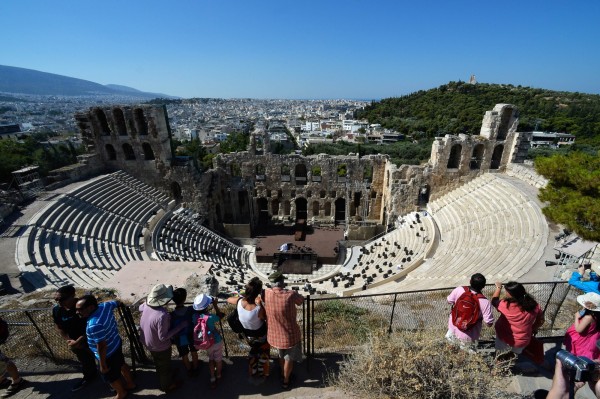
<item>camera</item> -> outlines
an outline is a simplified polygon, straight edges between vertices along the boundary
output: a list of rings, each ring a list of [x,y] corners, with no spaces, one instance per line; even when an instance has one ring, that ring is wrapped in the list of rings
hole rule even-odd
[[[568,370],[574,381],[584,381],[582,382],[590,381],[595,371],[599,365],[597,363],[586,357],[581,356],[581,357],[576,356],[565,350],[561,350],[556,354],[556,358],[561,362],[564,369]]]

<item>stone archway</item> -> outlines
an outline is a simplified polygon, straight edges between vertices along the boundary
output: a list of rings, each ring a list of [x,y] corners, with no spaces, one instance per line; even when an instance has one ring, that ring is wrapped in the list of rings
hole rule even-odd
[[[478,144],[473,148],[472,155],[470,162],[470,169],[473,170],[477,170],[481,169],[481,167],[482,161],[484,156],[485,148],[484,144]]]
[[[338,198],[335,202],[335,221],[345,222],[346,216],[346,210],[345,208],[346,202],[344,198]]]
[[[304,198],[300,198],[295,199],[296,211],[296,221],[301,219],[306,220],[308,215],[307,210],[307,200]]]
[[[504,146],[502,145],[497,145],[494,149],[491,160],[490,169],[499,169],[502,159],[503,152]]]
[[[259,225],[265,225],[269,222],[269,217],[268,202],[266,198],[258,198],[256,201],[257,206],[258,210],[258,221]]]

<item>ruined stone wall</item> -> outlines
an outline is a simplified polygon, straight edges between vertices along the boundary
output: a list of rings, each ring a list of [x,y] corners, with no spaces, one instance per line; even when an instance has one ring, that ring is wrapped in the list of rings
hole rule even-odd
[[[331,156],[323,154],[306,157],[299,155],[277,155],[273,154],[257,155],[251,151],[233,154],[222,154],[214,159],[214,167],[219,176],[215,195],[215,208],[218,219],[224,223],[247,223],[256,224],[259,220],[286,222],[293,222],[299,217],[315,223],[332,223],[336,220],[351,223],[367,221],[377,223],[381,218],[384,172],[388,161],[386,156],[374,155],[360,158],[356,156]]]
[[[117,106],[93,107],[84,113],[77,114],[76,118],[86,144],[92,143],[95,151],[110,170],[123,170],[135,177],[151,185],[164,189],[163,179],[167,172],[167,168],[171,163],[172,154],[170,144],[170,131],[165,106],[137,105],[139,106]]]
[[[531,138],[526,134],[516,132],[518,124],[518,111],[514,105],[508,104],[497,104],[492,111],[487,111],[483,119],[480,135],[447,135],[443,137],[436,137],[433,144],[430,160],[431,174],[428,180],[431,188],[430,199],[435,199],[471,180],[482,173],[498,171],[503,173],[510,162],[521,162],[525,159]]]

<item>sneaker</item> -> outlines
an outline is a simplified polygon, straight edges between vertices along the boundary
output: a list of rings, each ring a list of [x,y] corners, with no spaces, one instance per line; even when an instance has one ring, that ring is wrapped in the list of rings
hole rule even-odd
[[[80,390],[86,386],[87,384],[88,386],[88,381],[85,379],[81,379],[73,386],[71,391],[74,392],[76,392]]]

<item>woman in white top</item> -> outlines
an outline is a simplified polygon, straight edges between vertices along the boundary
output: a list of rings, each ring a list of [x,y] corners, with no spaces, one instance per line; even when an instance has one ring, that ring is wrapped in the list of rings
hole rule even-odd
[[[251,376],[261,376],[265,377],[269,375],[269,360],[270,348],[266,338],[267,332],[266,313],[261,295],[262,291],[262,281],[258,278],[254,276],[245,287],[244,293],[242,297],[232,297],[227,299],[228,302],[237,306],[239,320],[244,328],[244,334],[250,346],[249,359],[249,372]]]

